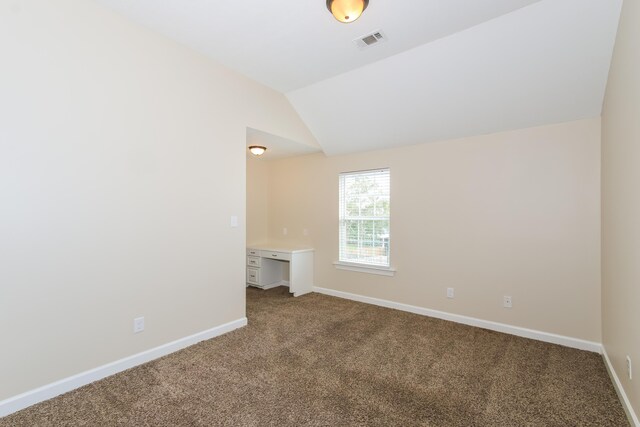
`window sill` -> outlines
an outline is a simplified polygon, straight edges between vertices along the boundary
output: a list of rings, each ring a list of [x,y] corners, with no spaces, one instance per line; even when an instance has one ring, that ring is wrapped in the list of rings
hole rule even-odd
[[[391,276],[391,277],[395,275],[396,269],[391,267],[383,267],[361,264],[342,262],[337,261],[333,263],[336,269],[352,271],[371,274],[378,275],[387,276]]]

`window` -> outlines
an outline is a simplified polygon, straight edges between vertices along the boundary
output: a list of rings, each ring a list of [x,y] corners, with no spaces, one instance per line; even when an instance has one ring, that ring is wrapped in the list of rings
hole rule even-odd
[[[344,263],[389,270],[390,264],[390,173],[389,169],[343,173],[339,177],[339,261],[336,266]]]

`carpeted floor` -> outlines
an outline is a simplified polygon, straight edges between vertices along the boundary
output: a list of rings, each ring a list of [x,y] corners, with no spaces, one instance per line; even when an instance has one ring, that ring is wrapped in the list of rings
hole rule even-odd
[[[599,355],[402,312],[316,294],[290,298],[283,287],[267,291],[247,289],[247,306],[249,326],[79,389],[0,420],[0,426],[431,426],[629,426]]]

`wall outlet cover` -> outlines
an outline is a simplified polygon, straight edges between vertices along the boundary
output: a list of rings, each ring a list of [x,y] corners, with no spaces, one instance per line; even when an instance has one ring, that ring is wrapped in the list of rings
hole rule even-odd
[[[134,319],[133,324],[133,332],[135,333],[139,333],[143,331],[144,331],[145,326],[144,317],[139,317]]]
[[[504,296],[503,302],[503,306],[506,308],[512,308],[512,297],[510,296]]]

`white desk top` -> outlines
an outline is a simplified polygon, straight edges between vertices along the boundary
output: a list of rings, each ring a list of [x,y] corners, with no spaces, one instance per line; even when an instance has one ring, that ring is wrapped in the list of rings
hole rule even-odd
[[[250,249],[262,250],[269,251],[289,253],[297,253],[312,252],[316,249],[313,248],[296,245],[283,244],[279,243],[271,243],[267,244],[254,245],[247,247]]]

